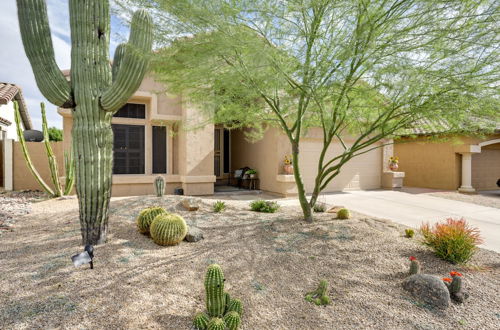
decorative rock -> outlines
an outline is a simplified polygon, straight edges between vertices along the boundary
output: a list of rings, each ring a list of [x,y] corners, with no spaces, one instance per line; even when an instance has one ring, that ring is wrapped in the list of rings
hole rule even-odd
[[[334,206],[325,212],[330,213],[337,213],[339,210],[344,208],[344,206]]]
[[[184,208],[189,211],[196,211],[199,209],[200,201],[199,199],[193,198],[186,198],[182,200],[181,203]]]
[[[197,242],[204,238],[203,233],[199,228],[190,226],[188,229],[188,232],[186,236],[185,235],[185,240],[189,242]]]
[[[415,274],[408,277],[403,283],[403,288],[408,291],[419,301],[438,308],[445,309],[451,304],[450,295],[448,289],[441,279],[435,276],[424,274]]]

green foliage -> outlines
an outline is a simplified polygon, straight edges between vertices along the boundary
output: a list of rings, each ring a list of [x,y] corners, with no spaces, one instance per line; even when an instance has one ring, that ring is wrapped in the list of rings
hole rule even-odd
[[[318,213],[322,213],[326,211],[326,204],[318,202],[314,205],[313,210],[314,212]]]
[[[467,263],[477,250],[477,245],[482,244],[482,239],[477,228],[470,227],[468,223],[463,219],[456,220],[449,217],[444,223],[437,223],[432,226],[425,224],[421,226],[420,231],[423,237],[422,243],[432,249],[436,255],[444,260],[457,264]]]
[[[54,127],[49,127],[48,130],[49,140],[55,142],[64,140],[63,139],[63,132],[61,129]]]
[[[317,305],[326,305],[330,304],[330,299],[328,295],[328,282],[325,280],[321,280],[319,284],[317,289],[311,292],[307,293],[305,297],[306,301],[314,303]]]
[[[161,214],[156,216],[150,226],[150,234],[154,242],[159,245],[166,246],[175,245],[182,241],[188,232],[188,228],[186,224],[184,219],[179,215],[175,214]]]
[[[224,201],[217,201],[213,204],[213,208],[214,212],[218,213],[224,211],[226,209],[226,205]]]
[[[337,213],[337,218],[340,219],[348,219],[352,216],[351,215],[348,209],[345,208],[341,208]]]
[[[161,214],[168,214],[168,213],[163,207],[159,207],[153,206],[154,207],[149,207],[142,210],[136,220],[137,227],[139,232],[145,234],[149,234],[151,224],[155,218],[157,216]]]
[[[198,312],[195,316],[193,321],[193,325],[195,329],[200,330],[205,330],[207,327],[210,320],[209,316],[205,313],[201,312]]]
[[[155,179],[155,188],[157,197],[161,197],[164,195],[165,187],[165,178],[164,180],[163,176],[157,176]]]
[[[279,205],[275,202],[271,201],[259,200],[257,200],[250,203],[251,210],[253,211],[267,213],[274,213],[279,209]]]
[[[254,169],[249,169],[251,170],[247,170],[246,173],[246,174],[250,175],[251,174],[257,174],[257,171]]]
[[[405,230],[405,237],[409,238],[413,238],[413,237],[415,233],[413,229],[408,228],[406,229]]]

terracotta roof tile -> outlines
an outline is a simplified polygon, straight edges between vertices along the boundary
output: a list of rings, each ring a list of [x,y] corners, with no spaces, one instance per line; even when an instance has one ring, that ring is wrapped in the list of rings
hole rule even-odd
[[[12,122],[4,118],[0,117],[0,124],[7,126],[9,126],[13,123]]]
[[[33,127],[27,108],[22,92],[21,88],[14,84],[8,83],[4,83],[0,82],[0,105],[9,103],[14,100],[18,102],[20,112],[22,121],[25,129],[32,129]]]
[[[14,98],[20,90],[20,88],[13,84],[5,83],[0,83],[0,104],[6,104],[13,100]]]

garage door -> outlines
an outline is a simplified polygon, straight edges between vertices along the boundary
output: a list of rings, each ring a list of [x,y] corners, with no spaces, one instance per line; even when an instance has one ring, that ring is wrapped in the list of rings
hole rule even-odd
[[[473,154],[472,159],[472,186],[477,190],[493,190],[498,189],[496,183],[499,178],[500,180],[500,146],[497,144],[482,148],[481,153]],[[497,145],[499,149],[487,149],[488,147],[492,148]]]
[[[325,192],[348,190],[371,189],[380,188],[381,184],[382,160],[382,147],[369,152],[352,159],[343,167],[339,175],[333,179],[324,191]],[[307,141],[301,141],[299,158],[302,176],[308,193],[312,192],[317,171],[317,166],[322,145],[320,141]],[[341,153],[342,148],[340,143],[335,143],[330,146],[325,159],[330,159]]]

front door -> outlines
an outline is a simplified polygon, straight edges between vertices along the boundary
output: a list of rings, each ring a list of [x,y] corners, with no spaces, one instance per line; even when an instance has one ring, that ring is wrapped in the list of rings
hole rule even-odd
[[[214,174],[217,179],[223,179],[228,177],[230,170],[230,131],[221,127],[216,127],[214,131]]]

